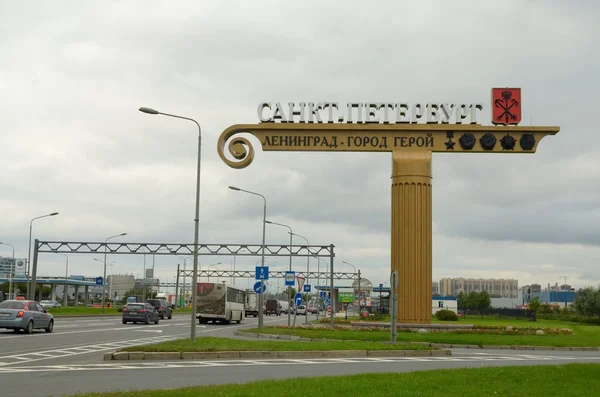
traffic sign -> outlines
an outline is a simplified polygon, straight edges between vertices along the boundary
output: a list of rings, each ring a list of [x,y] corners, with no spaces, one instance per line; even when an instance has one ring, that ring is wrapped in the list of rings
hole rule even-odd
[[[295,296],[294,298],[294,302],[296,306],[298,306],[302,304],[302,294],[298,292]]]
[[[269,278],[269,273],[268,266],[256,266],[256,280],[268,280]]]
[[[103,285],[103,277],[96,277],[95,282],[96,280],[96,285]]]
[[[285,274],[285,286],[294,286],[295,274],[295,272],[293,271],[286,271]]]
[[[310,293],[311,291],[311,285],[307,284],[303,286],[305,287],[304,288],[303,291],[307,293]]]
[[[322,298],[326,298],[327,297],[327,293],[325,291],[321,291],[320,293],[320,297]]]
[[[298,291],[300,291],[304,288],[303,287],[305,281],[305,278],[301,276],[297,276],[296,278],[298,282]]]
[[[266,284],[262,283],[259,281],[255,283],[253,287],[254,291],[258,294],[264,293],[266,290]],[[261,290],[261,283],[262,285],[262,293]]]

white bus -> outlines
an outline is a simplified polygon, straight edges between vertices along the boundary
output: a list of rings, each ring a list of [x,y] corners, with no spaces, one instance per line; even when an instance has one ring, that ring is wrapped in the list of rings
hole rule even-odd
[[[238,324],[242,322],[245,306],[245,290],[229,285],[222,283],[197,283],[197,305],[196,316],[201,324],[205,324],[212,320],[213,323],[220,322],[228,324],[235,320]]]

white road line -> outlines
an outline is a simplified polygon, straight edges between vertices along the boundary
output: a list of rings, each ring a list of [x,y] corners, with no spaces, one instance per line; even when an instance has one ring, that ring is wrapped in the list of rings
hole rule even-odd
[[[208,361],[194,361],[186,362],[178,361],[143,363],[142,362],[99,364],[69,365],[57,365],[22,367],[10,367],[0,368],[0,373],[32,372],[85,371],[110,370],[141,370],[162,369],[191,368],[230,366],[282,365],[302,365],[329,364],[334,360],[340,364],[395,362],[395,363],[426,362],[481,361],[490,361],[488,357],[474,356],[468,357],[464,357],[459,360],[450,356],[436,357],[436,359],[421,357],[407,358],[409,357],[369,358],[320,359],[305,360],[297,359],[238,360]],[[551,359],[556,362],[573,360],[576,358],[568,357],[556,356]],[[537,357],[522,357],[521,360],[526,361],[537,361]],[[583,357],[586,359],[596,359],[600,360],[600,357]]]
[[[84,347],[77,347],[60,349],[60,351],[56,350],[50,350],[39,352],[8,356],[4,356],[0,367],[13,364],[60,358],[84,354],[102,352],[115,349],[114,343],[108,343],[106,344],[97,344]],[[172,335],[170,336],[164,336],[150,337],[140,341],[137,339],[123,342],[122,346],[128,346],[150,344],[179,338],[182,335]],[[19,361],[7,362],[7,359],[12,360],[17,360]]]
[[[99,353],[115,349],[121,347],[152,344],[170,340],[178,339],[183,336],[187,336],[187,333],[180,333],[171,335],[151,336],[121,341],[111,341],[93,345],[85,344],[71,347],[67,346],[56,349],[41,351],[33,351],[28,353],[14,352],[19,353],[1,357],[3,362],[0,362],[0,367],[4,367],[22,363],[53,359],[85,354]],[[230,329],[238,328],[247,326],[247,324],[241,324],[207,328],[197,331],[201,333],[216,331],[226,331]],[[60,335],[76,333],[98,332],[105,331],[108,329],[100,329],[96,330],[74,331],[54,334],[49,334],[46,336]],[[140,330],[133,327],[118,327],[111,330]],[[272,320],[270,321],[265,321],[265,323],[275,322],[279,320]],[[13,362],[6,362],[8,358]]]

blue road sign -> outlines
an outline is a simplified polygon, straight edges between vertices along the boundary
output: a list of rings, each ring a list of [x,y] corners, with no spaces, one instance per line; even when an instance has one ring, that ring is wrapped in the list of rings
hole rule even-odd
[[[285,274],[285,286],[294,286],[295,282],[295,272],[293,271],[286,271]]]
[[[103,285],[103,277],[96,277],[96,285]]]
[[[259,281],[260,282],[256,282],[253,287],[254,291],[258,294],[264,293],[266,290],[266,284],[262,283],[262,293],[261,290],[261,282]]]
[[[327,297],[327,293],[325,291],[321,291],[320,293],[320,297],[322,298],[326,298]]]
[[[298,292],[295,296],[294,298],[294,302],[296,306],[298,306],[302,304],[302,294]]]
[[[269,278],[269,273],[268,266],[256,266],[256,280],[268,280]]]
[[[303,290],[304,292],[309,293],[311,292],[311,285],[307,284],[305,284]]]

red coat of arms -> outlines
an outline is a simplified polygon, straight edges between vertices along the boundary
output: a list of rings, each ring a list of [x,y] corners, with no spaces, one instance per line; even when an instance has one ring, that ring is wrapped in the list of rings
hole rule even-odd
[[[492,123],[496,125],[499,124],[508,125],[512,124],[517,125],[521,120],[521,88],[492,88]]]

